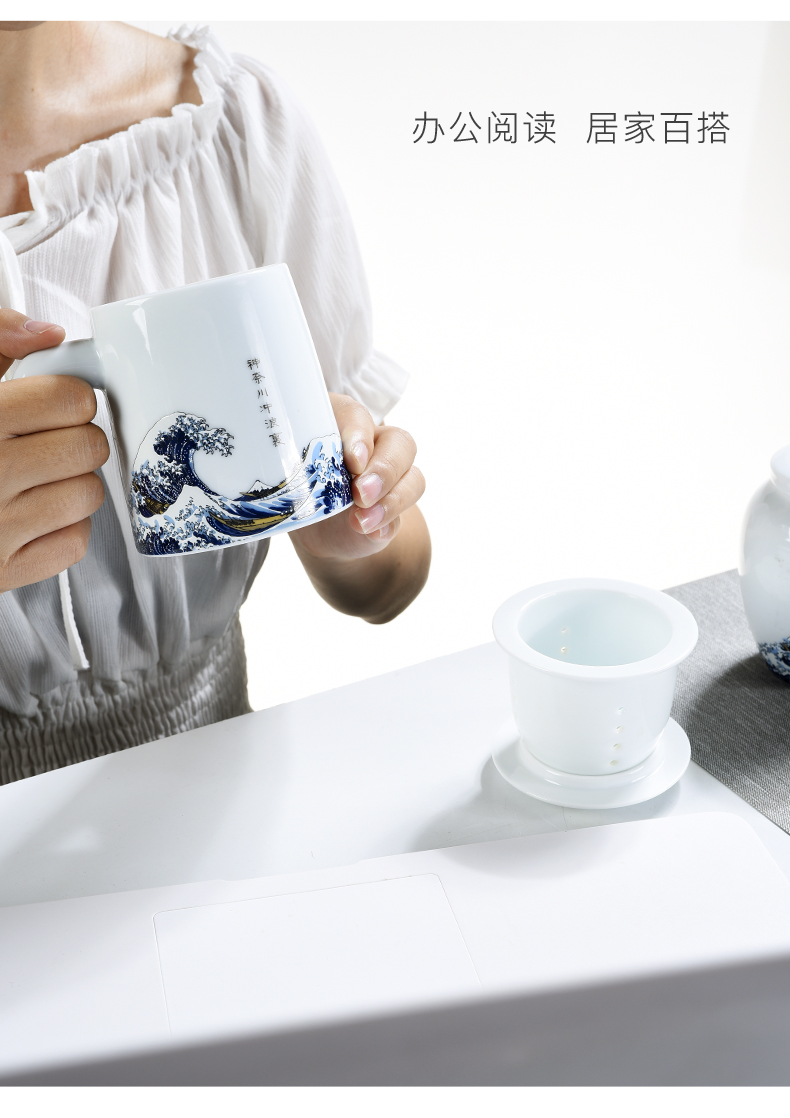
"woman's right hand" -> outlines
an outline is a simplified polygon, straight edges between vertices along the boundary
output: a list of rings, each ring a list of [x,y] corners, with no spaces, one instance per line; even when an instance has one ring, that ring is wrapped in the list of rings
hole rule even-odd
[[[90,535],[90,517],[104,500],[104,486],[94,471],[107,461],[110,449],[104,432],[91,422],[97,409],[93,389],[79,378],[58,375],[36,377],[0,383],[0,592],[44,580],[70,567],[85,555]],[[66,335],[61,326],[29,320],[13,310],[0,310],[0,377],[14,360],[61,343]]]

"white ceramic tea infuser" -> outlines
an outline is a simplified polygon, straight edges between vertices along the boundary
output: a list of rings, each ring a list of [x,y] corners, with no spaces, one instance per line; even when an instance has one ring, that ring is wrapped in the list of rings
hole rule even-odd
[[[606,808],[626,806],[652,798],[673,785],[688,767],[691,749],[685,732],[670,716],[678,665],[692,652],[698,637],[697,625],[689,610],[668,595],[635,584],[605,579],[572,579],[547,583],[525,590],[509,599],[496,612],[493,623],[495,639],[508,655],[514,720],[498,736],[493,759],[500,774],[518,789],[543,801],[567,807]]]
[[[297,528],[341,511],[351,503],[349,476],[343,467],[342,444],[312,339],[287,265],[280,264],[101,306],[92,310],[93,337],[30,354],[14,368],[12,378],[55,373],[77,375],[108,395],[136,549],[147,556],[183,555],[258,539]]]

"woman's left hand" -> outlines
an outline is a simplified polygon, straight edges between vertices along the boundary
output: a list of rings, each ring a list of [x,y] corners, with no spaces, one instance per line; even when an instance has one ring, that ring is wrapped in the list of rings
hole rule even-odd
[[[329,394],[343,445],[345,465],[352,477],[352,496],[355,503],[340,514],[308,526],[292,534],[297,542],[316,558],[336,560],[358,560],[382,551],[393,542],[401,528],[401,518],[421,497],[425,488],[424,476],[414,464],[416,445],[412,436],[401,428],[375,424],[370,413],[364,406],[345,395]]]
[[[375,424],[368,410],[347,396],[329,394],[343,443],[345,465],[351,475],[353,504],[339,514],[290,533],[291,541],[312,583],[324,599],[336,609],[374,623],[385,623],[399,614],[417,596],[428,577],[431,554],[430,535],[416,503],[426,488],[422,473],[413,464],[416,451],[414,439],[400,428]]]

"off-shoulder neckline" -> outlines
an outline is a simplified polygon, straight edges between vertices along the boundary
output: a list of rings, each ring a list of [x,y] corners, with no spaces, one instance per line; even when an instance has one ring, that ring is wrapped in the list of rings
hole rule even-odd
[[[106,137],[89,141],[39,170],[26,172],[32,208],[26,212],[0,217],[0,228],[18,252],[49,234],[103,197],[117,200],[153,175],[160,174],[184,158],[193,147],[212,140],[222,111],[224,86],[234,68],[234,62],[219,44],[208,26],[185,24],[169,32],[168,37],[196,50],[193,76],[201,97],[201,104],[178,103],[167,116],[148,117]]]

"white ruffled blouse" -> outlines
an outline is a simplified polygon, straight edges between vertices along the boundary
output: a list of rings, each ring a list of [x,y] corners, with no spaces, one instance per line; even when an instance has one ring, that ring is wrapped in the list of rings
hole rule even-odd
[[[227,56],[207,29],[180,29],[172,37],[197,49],[195,78],[203,103],[177,105],[168,117],[148,119],[106,139],[88,143],[38,172],[27,172],[33,211],[0,219],[0,304],[64,326],[69,340],[91,335],[89,309],[100,304],[277,262],[287,262],[302,302],[329,389],[361,399],[380,420],[401,393],[407,375],[372,347],[369,296],[351,220],[316,133],[297,102],[266,66],[243,56]],[[123,722],[123,694],[135,692],[140,672],[148,681],[177,671],[188,683],[215,644],[226,637],[266,552],[265,542],[152,562],[131,549],[112,501],[108,498],[95,516],[88,554],[60,580],[56,578],[0,595],[0,753],[22,749],[23,754],[3,770],[5,779],[147,739],[132,725],[87,750],[62,744],[65,738],[75,742],[110,694]],[[42,741],[53,734],[60,741],[56,757],[44,755]]]

